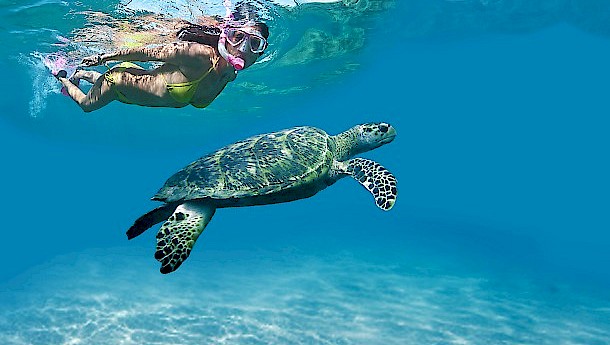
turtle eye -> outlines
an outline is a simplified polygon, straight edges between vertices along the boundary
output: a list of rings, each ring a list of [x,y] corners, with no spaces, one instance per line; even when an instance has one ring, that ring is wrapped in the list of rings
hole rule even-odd
[[[380,130],[382,133],[386,133],[388,131],[389,127],[387,125],[383,124],[380,126]]]

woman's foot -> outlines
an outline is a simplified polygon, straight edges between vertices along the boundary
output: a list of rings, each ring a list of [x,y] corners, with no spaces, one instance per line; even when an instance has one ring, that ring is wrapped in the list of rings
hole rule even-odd
[[[57,79],[62,78],[66,78],[67,76],[67,72],[64,70],[60,70],[55,74],[54,75]]]
[[[78,87],[80,83],[80,79],[75,76],[76,72],[69,78],[69,82],[73,84]],[[67,71],[63,70],[59,70],[55,75],[55,76],[59,81],[59,78],[67,78]],[[62,86],[61,91],[62,95],[69,96],[68,89],[64,86]]]
[[[78,74],[79,70],[76,70],[69,79],[69,81],[73,84],[77,86],[79,86],[80,82],[80,78],[81,79]]]

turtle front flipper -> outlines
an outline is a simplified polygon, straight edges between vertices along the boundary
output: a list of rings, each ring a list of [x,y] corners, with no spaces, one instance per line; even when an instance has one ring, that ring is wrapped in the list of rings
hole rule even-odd
[[[374,161],[362,158],[355,158],[348,161],[344,173],[348,174],[358,181],[362,185],[373,194],[376,203],[378,207],[386,211],[391,209],[396,201],[397,193],[397,182],[395,177],[385,168],[378,163]]]
[[[157,235],[157,250],[154,257],[162,264],[160,272],[166,274],[175,271],[189,255],[197,239],[211,219],[215,212],[216,208],[208,203],[195,201],[189,201],[178,206],[170,217],[161,227]]]

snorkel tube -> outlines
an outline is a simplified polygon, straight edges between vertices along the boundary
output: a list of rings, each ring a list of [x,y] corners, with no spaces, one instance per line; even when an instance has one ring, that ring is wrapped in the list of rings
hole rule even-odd
[[[226,34],[224,29],[219,39],[218,44],[218,50],[220,54],[229,64],[233,66],[236,71],[239,71],[243,69],[245,65],[245,61],[241,58],[233,55],[228,52],[226,48]]]
[[[225,19],[225,23],[221,27],[221,32],[220,37],[218,43],[218,50],[221,56],[237,71],[239,71],[243,69],[245,65],[245,61],[241,58],[233,55],[228,52],[226,48],[226,28],[230,25],[226,24],[233,20],[233,16],[230,9],[232,5],[230,0],[224,0],[223,4],[226,10]]]

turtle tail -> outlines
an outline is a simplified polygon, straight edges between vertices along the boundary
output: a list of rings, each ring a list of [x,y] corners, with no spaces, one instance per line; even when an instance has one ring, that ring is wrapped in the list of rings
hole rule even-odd
[[[138,218],[130,228],[126,232],[128,239],[132,239],[138,236],[148,229],[157,224],[168,219],[173,213],[177,207],[178,207],[179,203],[169,203],[158,207],[152,210]]]

